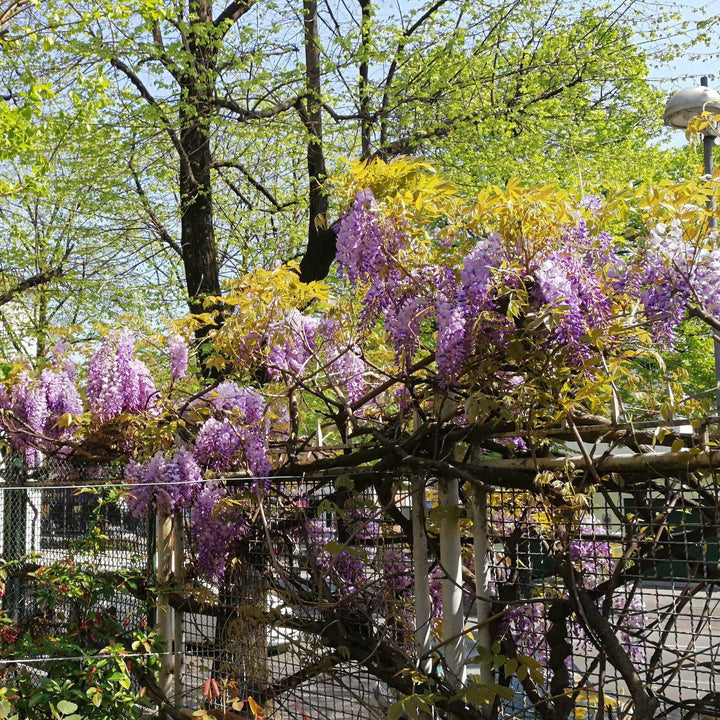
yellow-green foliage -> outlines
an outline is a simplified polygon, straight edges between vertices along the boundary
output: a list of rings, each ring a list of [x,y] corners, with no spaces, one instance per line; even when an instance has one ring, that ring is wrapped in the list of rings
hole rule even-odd
[[[345,208],[350,205],[358,191],[370,189],[379,203],[383,204],[390,215],[401,215],[410,221],[418,221],[423,215],[426,220],[447,214],[452,207],[457,195],[457,188],[453,183],[437,173],[429,163],[406,157],[398,157],[387,163],[379,158],[370,162],[358,161],[350,162],[348,174],[332,178],[329,182],[333,194]]]
[[[259,268],[227,284],[227,294],[221,298],[209,297],[204,304],[209,310],[221,306],[224,318],[224,325],[211,333],[216,355],[209,363],[220,369],[229,361],[234,362],[241,351],[244,358],[263,351],[261,343],[269,327],[283,320],[291,310],[304,310],[312,305],[314,310],[322,310],[329,300],[329,288],[324,282],[318,281],[307,283],[301,282],[297,265],[291,262],[272,270]],[[212,311],[189,317],[189,325],[192,330],[203,324],[215,324],[215,319]]]

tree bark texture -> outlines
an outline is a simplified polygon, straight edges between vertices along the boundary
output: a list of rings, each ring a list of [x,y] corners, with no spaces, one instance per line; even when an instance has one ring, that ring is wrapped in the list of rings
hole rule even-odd
[[[188,46],[193,58],[191,69],[179,77],[181,100],[179,111],[180,131],[180,143],[188,162],[180,164],[179,179],[181,218],[181,242],[189,308],[192,313],[204,312],[203,302],[206,297],[220,294],[219,267],[214,232],[211,172],[212,155],[210,142],[211,122],[214,111],[212,99],[216,75],[215,61],[216,49],[212,32],[193,30],[192,25],[188,35]],[[212,3],[205,0],[189,0],[189,12],[210,28],[212,24]]]
[[[309,183],[309,216],[307,249],[300,264],[301,279],[305,282],[322,279],[327,276],[331,264],[335,257],[335,232],[327,226],[328,200],[323,190],[322,185],[326,172],[323,144],[321,67],[320,62],[320,44],[318,28],[317,0],[303,0],[307,98],[303,106],[302,100],[298,104],[298,111],[307,132],[307,164]]]

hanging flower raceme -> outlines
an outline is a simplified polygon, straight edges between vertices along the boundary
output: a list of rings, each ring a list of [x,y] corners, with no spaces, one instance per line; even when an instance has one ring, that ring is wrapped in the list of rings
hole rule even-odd
[[[104,339],[99,349],[91,359],[88,370],[87,398],[93,418],[99,422],[106,422],[124,413],[136,413],[155,409],[158,395],[154,381],[146,365],[133,355],[135,340],[132,331],[126,329],[117,333],[111,332]]]
[[[28,465],[32,467],[40,463],[44,453],[52,453],[62,449],[62,443],[70,439],[77,428],[76,417],[83,414],[83,404],[74,380],[75,374],[74,368],[63,352],[59,349],[55,355],[53,365],[43,369],[38,377],[25,370],[20,373],[9,392],[4,387],[0,396],[0,406],[5,412],[2,423],[14,447],[23,451]]]
[[[308,363],[313,356],[316,348],[316,334],[321,321],[319,317],[302,314],[294,307],[282,320],[273,324],[267,332],[266,343],[268,348],[267,359],[268,372],[273,379],[279,379],[285,374],[302,376]]]
[[[167,513],[191,509],[191,538],[192,548],[197,558],[197,569],[200,576],[208,580],[221,580],[225,570],[227,556],[232,542],[242,539],[247,531],[247,523],[242,513],[236,508],[229,508],[222,505],[223,501],[230,496],[228,490],[216,481],[203,480],[203,473],[191,451],[179,447],[169,461],[159,452],[145,465],[132,461],[125,468],[125,480],[130,484],[126,501],[133,516],[137,518],[145,517],[149,511],[157,510]]]
[[[266,485],[270,469],[270,464],[266,447],[268,427],[265,399],[255,389],[237,386],[234,382],[227,381],[222,383],[203,400],[212,408],[214,414],[205,421],[196,435],[194,453],[199,464],[216,471],[221,471],[239,467],[245,468],[256,477],[263,479],[262,484]]]
[[[405,230],[406,223],[403,218],[391,218],[386,216],[379,210],[371,189],[366,189],[358,192],[351,210],[339,222],[336,227],[337,241],[337,258],[340,276],[345,276],[352,285],[370,281],[377,273],[385,274],[400,251],[407,247],[409,238]]]
[[[177,334],[170,337],[168,341],[168,348],[170,356],[171,372],[172,379],[176,381],[184,379],[187,375],[188,361],[188,346],[184,338],[181,335]]]
[[[673,345],[676,331],[685,314],[688,305],[694,304],[709,315],[720,318],[720,250],[716,230],[701,245],[696,238],[688,237],[687,228],[678,219],[668,224],[660,223],[649,232],[645,254],[640,268],[633,268],[635,276],[626,282],[636,288],[646,314],[651,321],[654,339],[670,347]]]
[[[214,482],[210,482],[205,484],[195,498],[191,519],[191,531],[197,558],[197,568],[200,576],[220,582],[225,573],[228,554],[232,544],[241,540],[247,535],[249,528],[248,522],[238,506],[230,506],[224,501],[230,496],[227,489]]]
[[[177,449],[171,459],[167,460],[161,452],[156,453],[146,466],[130,460],[124,471],[125,480],[132,484],[127,499],[128,506],[135,517],[144,517],[150,508],[156,508],[169,513],[179,510],[190,508],[203,483],[202,471],[189,450],[181,447]]]

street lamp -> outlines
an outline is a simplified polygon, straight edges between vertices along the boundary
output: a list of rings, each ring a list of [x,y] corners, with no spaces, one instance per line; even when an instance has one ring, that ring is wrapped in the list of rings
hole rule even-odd
[[[708,78],[704,76],[701,80],[701,85],[684,89],[673,95],[667,100],[664,115],[664,123],[672,128],[685,130],[692,119],[699,116],[705,111],[715,114],[720,114],[720,93],[710,88],[708,84]],[[714,170],[713,149],[716,133],[708,126],[703,132],[703,143],[704,173],[707,178],[711,178]],[[716,396],[716,409],[720,415],[720,339],[716,331],[713,331],[714,345]],[[717,218],[714,213],[716,207],[713,193],[707,201],[707,206],[710,213],[708,224],[709,228],[717,228]]]

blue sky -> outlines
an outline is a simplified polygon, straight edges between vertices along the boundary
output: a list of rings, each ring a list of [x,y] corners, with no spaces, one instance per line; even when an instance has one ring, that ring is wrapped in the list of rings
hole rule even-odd
[[[659,87],[666,97],[684,88],[699,85],[701,76],[708,76],[710,86],[720,90],[720,19],[715,26],[709,30],[710,43],[701,42],[691,49],[680,53],[675,57],[659,63],[650,71],[650,80]],[[706,0],[684,0],[683,4],[677,4],[673,7],[680,15],[680,19],[675,29],[677,33],[675,40],[679,44],[688,41],[697,30],[697,22],[720,16],[720,3]],[[682,131],[668,131],[668,141],[672,146],[679,147],[687,142]],[[688,23],[687,29],[683,31],[680,23]]]

